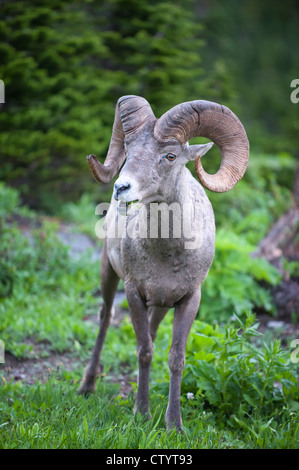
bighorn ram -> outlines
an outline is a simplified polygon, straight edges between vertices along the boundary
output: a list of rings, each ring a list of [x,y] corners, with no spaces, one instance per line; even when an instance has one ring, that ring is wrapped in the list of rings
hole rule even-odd
[[[229,191],[243,176],[247,166],[249,146],[245,130],[238,118],[227,107],[208,101],[192,101],[177,105],[157,120],[148,102],[144,98],[135,96],[123,96],[117,103],[110,147],[104,164],[100,163],[93,154],[86,157],[94,176],[99,182],[108,183],[125,163],[114,185],[114,192],[106,220],[108,234],[105,238],[101,264],[101,284],[103,303],[100,313],[100,327],[91,361],[85,370],[79,391],[84,394],[93,391],[99,371],[99,360],[104,340],[111,318],[114,295],[120,278],[124,279],[125,291],[137,340],[137,353],[139,369],[136,410],[144,414],[149,413],[149,375],[153,352],[153,343],[159,324],[169,309],[174,307],[172,342],[169,354],[170,383],[166,422],[167,427],[182,428],[180,405],[181,379],[185,361],[185,348],[190,329],[198,311],[201,297],[201,286],[208,273],[214,256],[215,228],[213,210],[203,188],[193,177],[184,164],[193,159],[198,179],[205,188],[215,192]],[[145,207],[149,218],[151,204],[164,202],[169,205],[175,203],[181,208],[188,207],[187,216],[195,234],[195,245],[186,248],[186,243],[191,239],[184,233],[177,237],[171,230],[168,239],[160,235],[154,237],[148,236],[133,237],[128,235],[109,236],[109,228],[121,217],[138,228],[138,216],[140,205]],[[201,157],[213,144],[189,145],[187,141],[196,136],[208,138],[218,146],[221,152],[221,167],[215,175],[206,174],[202,166]],[[132,202],[141,202],[135,209]],[[195,206],[199,207],[200,211],[195,211]],[[123,217],[123,207],[127,216]]]

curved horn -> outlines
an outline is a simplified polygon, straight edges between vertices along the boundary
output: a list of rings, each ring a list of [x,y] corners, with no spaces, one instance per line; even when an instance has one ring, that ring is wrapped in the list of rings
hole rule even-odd
[[[129,137],[142,127],[148,119],[156,119],[148,102],[144,98],[132,95],[120,97],[117,103],[115,112],[115,116],[110,144],[104,164],[100,163],[94,155],[89,155],[87,159],[92,172],[96,180],[102,183],[108,183],[116,174],[118,172],[126,157],[125,155],[124,142],[125,137]]]
[[[245,130],[243,126],[235,114],[228,108],[219,104],[207,101],[199,100],[180,104],[171,109],[162,116],[157,122],[155,128],[156,137],[161,140],[165,140],[170,137],[174,137],[184,144],[193,137],[206,137],[210,139],[219,147],[221,154],[221,164],[217,173],[213,175],[206,173],[201,164],[200,156],[195,157],[195,170],[199,180],[207,189],[216,192],[224,192],[232,189],[235,185],[243,176],[246,169],[249,156],[249,144]]]

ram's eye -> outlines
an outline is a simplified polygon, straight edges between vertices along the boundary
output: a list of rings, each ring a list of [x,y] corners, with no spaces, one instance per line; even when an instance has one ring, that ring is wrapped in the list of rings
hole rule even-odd
[[[174,161],[176,159],[176,155],[170,153],[166,155],[166,158],[170,161]]]

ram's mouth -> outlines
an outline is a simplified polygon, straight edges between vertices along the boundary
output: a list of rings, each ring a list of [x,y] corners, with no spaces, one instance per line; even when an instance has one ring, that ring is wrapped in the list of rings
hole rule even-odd
[[[136,200],[128,201],[120,201],[118,207],[118,212],[122,215],[128,215],[128,212],[131,207],[140,202],[137,198]]]
[[[140,202],[137,198],[136,200],[126,202],[125,205],[126,203],[126,208],[128,208],[132,205],[136,204]]]

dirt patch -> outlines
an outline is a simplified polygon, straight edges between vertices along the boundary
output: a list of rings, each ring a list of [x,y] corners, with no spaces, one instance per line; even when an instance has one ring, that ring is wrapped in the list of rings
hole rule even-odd
[[[5,364],[1,364],[0,369],[3,377],[7,380],[21,381],[31,385],[39,381],[43,383],[48,380],[52,373],[62,368],[65,370],[72,370],[73,366],[73,360],[66,355],[59,353],[53,353],[46,358],[32,358],[18,359],[7,351],[5,354]]]
[[[20,360],[9,353],[5,353],[5,364],[0,364],[0,373],[3,378],[2,380],[11,381],[20,381],[25,384],[33,385],[38,382],[45,383],[52,375],[61,370],[64,371],[66,370],[70,372],[75,369],[79,369],[78,361],[71,358],[65,354],[57,353],[52,353],[47,359],[34,359],[28,358]],[[104,373],[100,380],[108,380],[112,383],[116,383],[120,385],[120,395],[124,398],[126,398],[132,390],[131,382],[136,380],[127,374],[115,375],[110,374],[107,378]],[[84,369],[85,364],[82,364],[82,374]]]

